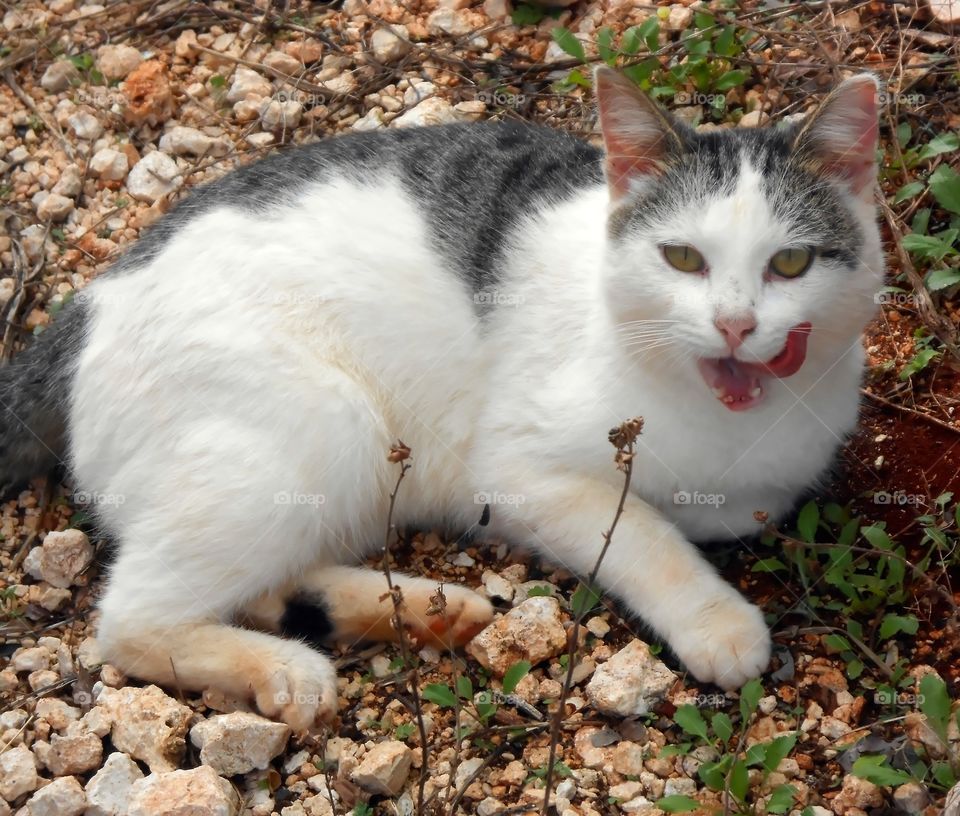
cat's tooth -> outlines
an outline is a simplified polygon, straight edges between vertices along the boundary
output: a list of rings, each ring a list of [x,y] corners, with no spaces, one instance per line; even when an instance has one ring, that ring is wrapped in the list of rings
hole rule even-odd
[[[723,399],[724,395],[723,389],[719,387],[715,387],[711,390],[718,399]]]
[[[760,396],[762,392],[762,386],[755,386],[750,392],[750,397],[756,398]]]
[[[723,398],[723,402],[728,403],[726,404],[731,404],[735,401],[732,395],[725,395]]]

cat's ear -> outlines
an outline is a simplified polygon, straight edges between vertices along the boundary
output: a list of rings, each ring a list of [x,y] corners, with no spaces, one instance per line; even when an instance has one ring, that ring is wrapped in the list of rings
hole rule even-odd
[[[846,80],[837,86],[803,126],[795,142],[795,148],[816,173],[843,181],[854,194],[868,201],[872,200],[877,171],[875,155],[878,136],[878,80],[870,74],[860,74]]]
[[[612,199],[616,201],[626,195],[634,184],[646,177],[659,174],[672,156],[683,151],[678,126],[666,112],[644,94],[624,75],[606,66],[601,66],[595,71],[594,80],[601,129],[605,147],[605,171]]]

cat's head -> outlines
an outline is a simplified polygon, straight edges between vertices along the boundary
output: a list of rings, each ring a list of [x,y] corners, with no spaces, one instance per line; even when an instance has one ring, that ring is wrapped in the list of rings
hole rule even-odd
[[[615,70],[599,69],[595,77],[605,151],[605,171],[610,193],[609,238],[605,274],[607,301],[625,348],[652,365],[669,365],[677,374],[702,378],[705,398],[713,396],[730,410],[745,410],[761,403],[778,382],[802,372],[818,376],[855,344],[875,309],[874,295],[882,280],[882,255],[874,202],[877,131],[877,81],[870,75],[855,76],[839,85],[816,111],[801,121],[767,127],[695,131],[660,108]]]

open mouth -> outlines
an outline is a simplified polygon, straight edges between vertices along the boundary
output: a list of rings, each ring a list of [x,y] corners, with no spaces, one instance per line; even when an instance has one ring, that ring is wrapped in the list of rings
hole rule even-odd
[[[699,360],[697,365],[701,375],[716,397],[724,406],[733,411],[748,410],[761,402],[764,395],[764,381],[770,377],[785,378],[794,375],[802,366],[806,357],[807,343],[812,323],[804,322],[792,328],[788,333],[784,348],[774,357],[765,363],[747,363],[732,357]]]

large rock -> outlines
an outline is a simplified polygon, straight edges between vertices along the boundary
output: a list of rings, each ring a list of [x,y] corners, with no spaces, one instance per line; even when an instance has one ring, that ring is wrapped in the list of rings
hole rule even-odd
[[[407,745],[394,739],[376,745],[369,751],[353,772],[352,779],[359,786],[370,793],[395,796],[402,790],[412,764],[413,752]]]
[[[587,696],[594,708],[601,712],[623,716],[638,716],[648,713],[653,705],[662,700],[677,679],[675,674],[651,653],[647,644],[635,639],[614,655],[605,663],[598,666],[586,688]]]
[[[240,809],[240,797],[228,781],[218,776],[214,770],[207,765],[190,770],[177,770],[165,773],[154,773],[134,783],[131,788],[127,816],[237,816]]]
[[[290,728],[284,724],[271,721],[254,714],[239,711],[227,714],[215,715],[195,725],[190,732],[190,740],[200,751],[201,762],[212,767],[222,776],[232,776],[267,767],[272,759],[283,752],[291,732]]]
[[[163,152],[155,151],[146,155],[130,170],[126,184],[128,191],[133,198],[152,204],[162,197],[177,190],[184,181],[175,161]]]
[[[227,102],[234,103],[246,99],[254,98],[259,99],[270,96],[272,92],[272,87],[270,82],[254,70],[243,66],[238,66],[234,74],[232,83],[227,95]]]
[[[80,73],[70,60],[62,59],[54,62],[47,68],[41,79],[41,85],[48,93],[58,93],[66,90],[74,84],[80,84]]]
[[[11,803],[24,794],[36,789],[39,782],[34,754],[26,746],[20,745],[9,749],[0,754],[0,797]]]
[[[100,47],[97,52],[96,67],[108,81],[115,81],[124,78],[138,67],[142,61],[142,57],[139,51],[131,46],[121,44],[119,45],[105,45]]]
[[[86,806],[86,799],[84,791],[77,779],[71,776],[58,778],[35,793],[27,803],[27,810],[30,816],[79,816],[84,813]]]
[[[88,806],[84,816],[126,816],[132,785],[144,777],[138,765],[128,756],[121,752],[114,752],[109,755],[101,768],[91,777],[85,788]]]
[[[185,737],[193,711],[167,695],[157,687],[152,685],[144,688],[127,687],[120,689],[104,688],[97,700],[98,706],[104,708],[112,723],[111,740],[116,748],[147,764],[153,773],[171,771],[177,767],[186,747]]]
[[[35,754],[54,776],[64,776],[85,773],[99,766],[102,759],[102,741],[95,733],[88,733],[64,736],[52,734],[49,743],[38,741],[33,745]]]
[[[37,208],[37,216],[42,221],[60,222],[65,220],[74,209],[74,202],[68,197],[55,193],[47,194]]]
[[[127,156],[124,152],[111,148],[103,148],[95,153],[91,159],[89,166],[90,170],[104,180],[122,181],[127,175],[129,167],[129,161]]]
[[[181,126],[176,126],[164,133],[159,142],[159,150],[175,155],[208,156],[222,156],[229,152],[230,146],[225,139],[211,137],[196,128]]]
[[[58,532],[48,533],[41,546],[32,550],[24,561],[24,569],[34,577],[58,588],[68,588],[74,583],[77,577],[93,560],[94,550],[85,534],[79,530],[71,529]]]
[[[460,121],[454,108],[445,100],[439,97],[429,97],[401,115],[393,123],[395,127],[404,127],[434,125]]]
[[[830,802],[832,810],[839,816],[843,816],[853,809],[866,810],[883,806],[884,798],[882,789],[875,784],[859,777],[849,774],[844,779],[840,793]]]
[[[532,665],[559,654],[567,647],[567,635],[561,621],[559,604],[556,598],[537,596],[528,599],[491,624],[471,641],[466,650],[484,666],[500,677],[513,665],[522,660],[528,660]]]
[[[371,37],[371,48],[374,56],[380,63],[390,63],[400,59],[410,50],[411,46],[409,42],[408,30],[406,26],[396,24],[388,27],[378,28]]]

